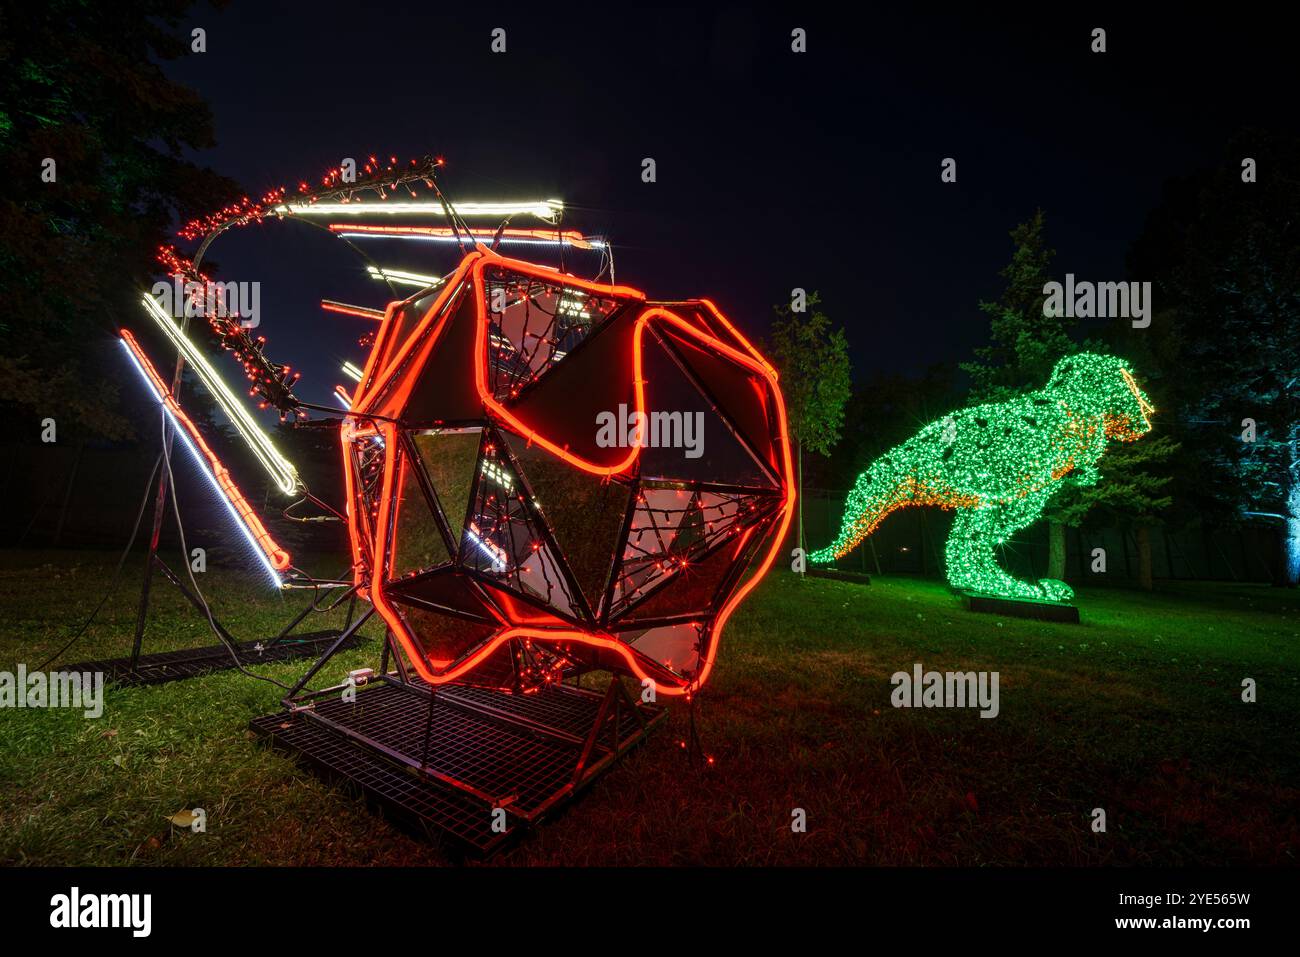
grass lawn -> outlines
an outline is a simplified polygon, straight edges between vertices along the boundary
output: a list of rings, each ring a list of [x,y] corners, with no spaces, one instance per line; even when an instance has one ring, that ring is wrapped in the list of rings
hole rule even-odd
[[[493,862],[501,864],[1139,864],[1295,864],[1300,853],[1300,732],[1300,593],[1254,585],[1162,582],[1153,595],[1114,589],[1079,589],[1083,625],[1050,624],[967,613],[940,582],[885,577],[865,585],[771,575],[733,617],[699,708],[700,730],[713,766],[692,768],[679,745],[687,726],[686,706],[673,703],[668,724],[563,812]],[[0,710],[0,863],[53,865],[446,864],[439,850],[403,834],[251,738],[248,719],[277,709],[281,690],[231,671],[163,686],[107,691],[104,717],[87,721],[78,710]],[[75,631],[104,592],[116,558],[98,553],[0,552],[0,670],[37,666]],[[1000,672],[1000,715],[982,720],[976,710],[893,709],[889,676],[920,661],[926,669]],[[274,635],[296,608],[245,573],[211,569],[200,581],[216,612],[239,639]],[[61,661],[121,656],[129,651],[141,570],[134,565],[90,631]],[[207,628],[172,587],[158,587],[146,652],[213,643]],[[378,640],[337,658],[314,685],[338,682],[349,668],[378,664]],[[174,829],[167,816],[195,805],[208,811],[207,834]],[[291,682],[305,664],[259,666],[257,673]],[[1241,702],[1241,681],[1248,676],[1258,683],[1258,703]],[[1108,832],[1092,833],[1091,810],[1106,809]],[[807,833],[791,833],[793,808],[807,811]]]

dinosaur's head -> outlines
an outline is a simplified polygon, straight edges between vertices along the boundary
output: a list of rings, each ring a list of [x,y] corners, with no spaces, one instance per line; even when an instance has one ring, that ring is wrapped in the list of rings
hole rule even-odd
[[[1115,357],[1091,353],[1081,353],[1058,360],[1046,389],[1077,414],[1101,416],[1107,437],[1127,442],[1136,440],[1152,429],[1149,416],[1154,410],[1149,399],[1136,382],[1127,363]]]

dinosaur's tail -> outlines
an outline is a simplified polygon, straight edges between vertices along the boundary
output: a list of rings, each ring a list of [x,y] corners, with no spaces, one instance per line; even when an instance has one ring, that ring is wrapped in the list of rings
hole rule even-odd
[[[875,530],[892,511],[915,501],[917,482],[913,477],[906,475],[900,477],[896,463],[877,462],[861,474],[847,498],[840,534],[832,544],[809,554],[808,559],[815,564],[826,564],[844,556]]]

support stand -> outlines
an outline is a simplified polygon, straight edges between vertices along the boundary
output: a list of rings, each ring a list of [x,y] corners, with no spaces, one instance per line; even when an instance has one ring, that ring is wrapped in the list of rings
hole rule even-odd
[[[295,630],[315,607],[311,602],[273,638],[238,642],[213,613],[210,623],[222,640],[221,644],[141,655],[143,631],[138,628],[130,657],[83,662],[60,666],[55,670],[68,673],[103,672],[107,681],[123,687],[160,684],[233,668],[238,664],[244,666],[306,658],[317,654],[342,634],[350,636],[345,647],[354,647],[362,642],[353,627],[356,599],[354,586],[335,601],[331,609],[346,599],[349,603],[344,631],[322,630],[293,634]],[[155,553],[150,558],[150,571],[156,568],[187,600],[206,621],[211,612],[174,571]],[[146,612],[151,574],[146,577],[141,610]]]
[[[871,578],[869,574],[864,572],[857,572],[839,569],[832,566],[816,566],[807,570],[808,577],[820,578],[856,584],[867,585],[871,583]]]
[[[240,643],[229,633],[200,596],[194,594],[160,556],[158,549],[168,498],[170,469],[162,466],[170,457],[175,432],[165,414],[161,416],[163,448],[154,469],[158,473],[152,523],[130,657],[81,662],[57,667],[59,672],[102,672],[108,681],[124,686],[157,684],[246,665],[314,656],[323,645],[339,635],[338,631],[326,630],[294,635],[293,631],[316,607],[313,600],[274,638]],[[155,571],[160,571],[213,628],[221,642],[217,645],[142,655]],[[349,602],[345,632],[351,636],[354,644],[360,640],[350,626],[355,612],[356,590],[352,585],[327,610],[332,610],[346,598]],[[178,395],[185,359],[178,355],[170,388],[170,395]]]
[[[348,683],[306,694],[306,684],[338,650],[331,646],[284,699],[285,711],[255,719],[249,727],[329,781],[346,786],[399,825],[457,850],[483,856],[495,853],[520,832],[568,802],[648,735],[667,715],[663,706],[638,703],[616,675],[601,692],[563,683],[547,685],[535,693],[520,694],[466,685],[431,685],[410,674],[389,633],[379,675],[354,675]],[[360,627],[373,609],[352,627]]]

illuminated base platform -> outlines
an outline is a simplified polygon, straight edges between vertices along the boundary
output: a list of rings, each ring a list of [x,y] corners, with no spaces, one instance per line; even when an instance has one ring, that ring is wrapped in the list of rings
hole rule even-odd
[[[808,577],[820,578],[845,582],[855,584],[867,585],[871,583],[871,577],[868,573],[842,570],[829,566],[816,566],[807,568],[806,573]]]
[[[969,611],[1054,622],[1079,624],[1080,620],[1078,608],[1072,604],[1028,599],[1016,599],[966,592],[962,592]]]
[[[123,687],[161,684],[234,668],[235,664],[228,648],[224,644],[189,649],[140,655],[133,668],[130,657],[83,662],[59,666],[55,672],[103,672],[106,682]],[[268,639],[236,643],[240,665],[250,666],[319,656],[339,635],[339,631],[327,630],[292,635],[279,640]],[[357,647],[366,639],[354,634],[341,647]]]
[[[389,674],[356,689],[355,702],[344,701],[339,687],[316,694],[294,709],[252,720],[249,727],[322,777],[365,798],[371,807],[403,829],[445,845],[451,850],[486,857],[498,851],[527,828],[566,803],[647,736],[668,714],[662,706],[637,704],[617,678],[602,693],[569,685],[552,685],[534,694],[520,695],[463,686],[440,686],[435,693],[417,679],[404,682]]]

